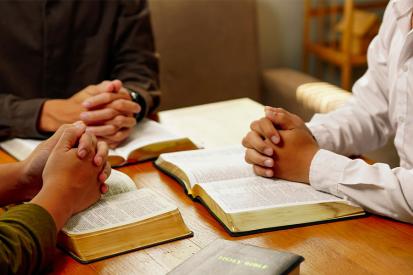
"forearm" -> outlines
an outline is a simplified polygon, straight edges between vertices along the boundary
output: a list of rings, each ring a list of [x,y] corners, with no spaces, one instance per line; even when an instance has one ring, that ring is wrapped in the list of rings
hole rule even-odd
[[[331,113],[320,115],[316,115],[309,124],[312,132],[322,148],[346,155],[359,154],[373,150],[386,144],[388,137],[392,135],[395,130],[389,119],[389,86],[387,61],[388,55],[388,48],[383,42],[382,38],[388,35],[381,30],[376,38],[371,42],[368,52],[368,71],[355,84],[353,88],[353,97],[346,105]]]
[[[53,219],[57,230],[59,231],[64,225],[68,219],[72,216],[73,211],[74,210],[70,208],[71,204],[67,203],[62,203],[61,197],[65,197],[60,190],[45,191],[43,188],[31,201],[31,203],[35,204],[40,206],[48,212]]]
[[[30,204],[17,206],[12,208],[0,217],[0,274],[39,274],[47,265],[50,261],[55,249],[57,231],[53,220],[49,214],[42,208],[36,205]]]
[[[79,104],[75,104],[66,99],[54,99],[45,101],[40,115],[39,122],[39,130],[45,133],[51,133],[56,131],[61,125],[74,123],[76,121],[80,120],[80,113],[84,110]]]
[[[392,169],[386,164],[380,164],[370,165],[359,159],[355,160],[324,150],[320,150],[313,159],[310,170],[310,182],[313,187],[321,191],[328,192],[340,197],[348,199],[355,202],[368,211],[393,218],[397,220],[413,223],[413,186],[411,182],[413,179],[413,170],[401,168]]]
[[[0,206],[8,205],[8,204],[21,202],[25,200],[29,199],[27,189],[23,189],[20,183],[21,183],[22,176],[23,170],[23,166],[22,162],[13,163],[0,165]]]
[[[145,109],[141,111],[146,114],[145,115],[153,111],[159,104],[159,99],[158,60],[155,53],[154,41],[149,16],[149,11],[146,1],[132,1],[127,4],[120,5],[120,15],[118,19],[116,33],[114,43],[113,66],[111,73],[111,78],[121,80],[127,88],[131,89],[140,94],[145,101]]]
[[[376,149],[384,145],[393,132],[393,130],[386,116],[387,110],[386,106],[380,106],[380,112],[371,107],[374,103],[370,106],[366,103],[355,98],[353,98],[351,102],[335,111],[327,114],[316,114],[313,118],[307,125],[321,148],[340,154],[348,156],[353,155],[359,155]],[[374,101],[373,97],[371,100]]]

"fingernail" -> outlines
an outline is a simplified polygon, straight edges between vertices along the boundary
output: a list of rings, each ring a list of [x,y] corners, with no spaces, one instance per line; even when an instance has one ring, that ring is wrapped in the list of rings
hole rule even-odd
[[[264,150],[264,154],[268,156],[272,156],[273,154],[273,149],[271,148],[267,148]]]
[[[271,159],[266,159],[264,162],[264,166],[269,167],[273,167],[273,160]]]
[[[266,170],[265,173],[266,177],[273,177],[273,171],[271,170]]]
[[[275,118],[276,114],[274,111],[270,110],[266,110],[266,112],[265,110],[266,116],[273,118]]]
[[[101,192],[104,194],[108,192],[108,186],[105,184],[103,184],[101,188]]]
[[[78,156],[83,159],[86,155],[87,154],[86,150],[82,149],[78,152]]]
[[[77,122],[73,123],[74,126],[78,128],[82,128],[86,125],[81,121],[75,121]]]
[[[88,118],[88,113],[84,112],[83,111],[80,115],[80,117],[83,121],[84,120]]]
[[[87,108],[89,108],[91,106],[91,102],[86,100],[86,101],[83,102],[82,105]]]
[[[98,166],[100,166],[102,162],[102,158],[99,156],[95,158],[95,164]]]
[[[278,144],[280,140],[281,139],[277,136],[273,136],[272,135],[271,140],[274,144]]]

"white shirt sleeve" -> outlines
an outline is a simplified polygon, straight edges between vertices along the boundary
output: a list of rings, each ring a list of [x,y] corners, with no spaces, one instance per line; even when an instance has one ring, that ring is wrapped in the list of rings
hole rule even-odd
[[[361,154],[377,148],[385,144],[389,136],[394,133],[398,126],[393,116],[395,110],[389,111],[390,93],[391,88],[388,62],[394,64],[395,60],[389,58],[389,50],[396,20],[395,15],[389,16],[389,7],[385,14],[382,26],[378,35],[371,44],[368,51],[368,71],[353,87],[354,98],[345,106],[331,113],[320,115],[316,115],[308,125],[321,148],[326,149],[318,152],[312,161],[310,169],[310,183],[315,188],[355,202],[368,211],[406,222],[413,223],[413,170],[411,165],[392,169],[386,164],[381,163],[370,165],[361,160],[353,160],[342,155]],[[391,75],[392,80],[399,77]],[[404,100],[399,92],[400,100]],[[403,89],[409,89],[406,85]]]
[[[402,221],[413,223],[413,170],[398,168],[392,169],[386,164],[381,163],[370,165],[359,159],[353,160],[326,150],[321,149],[315,156],[312,161],[310,169],[310,183],[315,189],[333,194],[339,197],[347,199],[356,203],[366,210],[377,214],[387,216]]]
[[[368,54],[368,69],[364,76],[357,81],[353,88],[354,97],[344,106],[335,111],[325,114],[316,114],[308,124],[308,126],[319,144],[321,148],[345,155],[357,155],[374,150],[384,145],[387,141],[388,137],[394,133],[394,127],[390,122],[388,115],[388,96],[389,96],[387,59],[388,57],[388,47],[384,41],[388,31],[382,27],[378,35],[372,42],[369,47]],[[385,15],[382,26],[386,23],[388,15]]]

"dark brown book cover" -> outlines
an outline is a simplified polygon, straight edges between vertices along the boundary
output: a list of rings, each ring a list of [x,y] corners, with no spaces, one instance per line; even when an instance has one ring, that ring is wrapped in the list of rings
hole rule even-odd
[[[271,275],[278,274],[298,274],[299,265],[304,259],[303,257],[292,253],[282,252],[270,249],[220,239],[219,238],[197,253],[168,273],[169,275],[194,274],[209,274],[213,275],[224,274],[228,275],[249,274]]]

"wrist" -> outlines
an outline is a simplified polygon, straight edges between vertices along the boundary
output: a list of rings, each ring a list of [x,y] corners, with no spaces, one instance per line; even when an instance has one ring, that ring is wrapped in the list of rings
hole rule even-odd
[[[57,109],[62,106],[62,101],[64,100],[46,100],[43,105],[40,116],[39,125],[39,130],[43,132],[55,132],[60,125],[56,117],[56,109]]]
[[[21,162],[12,163],[6,164],[2,166],[2,174],[4,178],[3,181],[7,178],[7,185],[4,181],[0,188],[0,199],[1,205],[7,205],[13,203],[18,203],[30,200],[34,196],[35,192],[31,186],[25,184],[27,183],[24,173],[24,164]]]
[[[20,162],[19,163],[19,173],[18,171],[19,177],[18,184],[22,194],[24,200],[26,201],[31,199],[38,193],[42,186],[41,171],[34,171],[33,167],[38,168],[37,166],[32,164],[32,160],[30,157]]]
[[[48,188],[43,188],[30,202],[40,206],[46,210],[52,217],[56,225],[58,232],[62,228],[68,219],[72,216],[73,212],[73,208],[70,202],[60,190],[51,190]]]
[[[127,90],[132,101],[136,103],[141,107],[141,111],[135,115],[136,120],[138,121],[142,120],[145,116],[147,106],[146,102],[144,98],[140,93],[140,92],[130,88],[126,87],[126,91]]]
[[[25,160],[14,163],[11,163],[9,169],[13,171],[13,174],[15,174],[17,179],[17,180],[16,184],[19,186],[24,186],[27,182],[27,178],[25,174],[25,172],[27,164],[27,159],[25,159]]]
[[[305,169],[304,180],[305,183],[310,184],[310,177],[311,169],[311,165],[313,161],[313,160],[318,152],[320,150],[318,146],[315,146],[312,151],[311,149],[308,155],[307,160],[307,161],[305,165]]]
[[[61,125],[66,124],[74,123],[80,119],[80,113],[85,110],[81,105],[70,99],[52,99],[44,102],[40,117],[39,124],[39,130],[45,132],[55,132]]]

